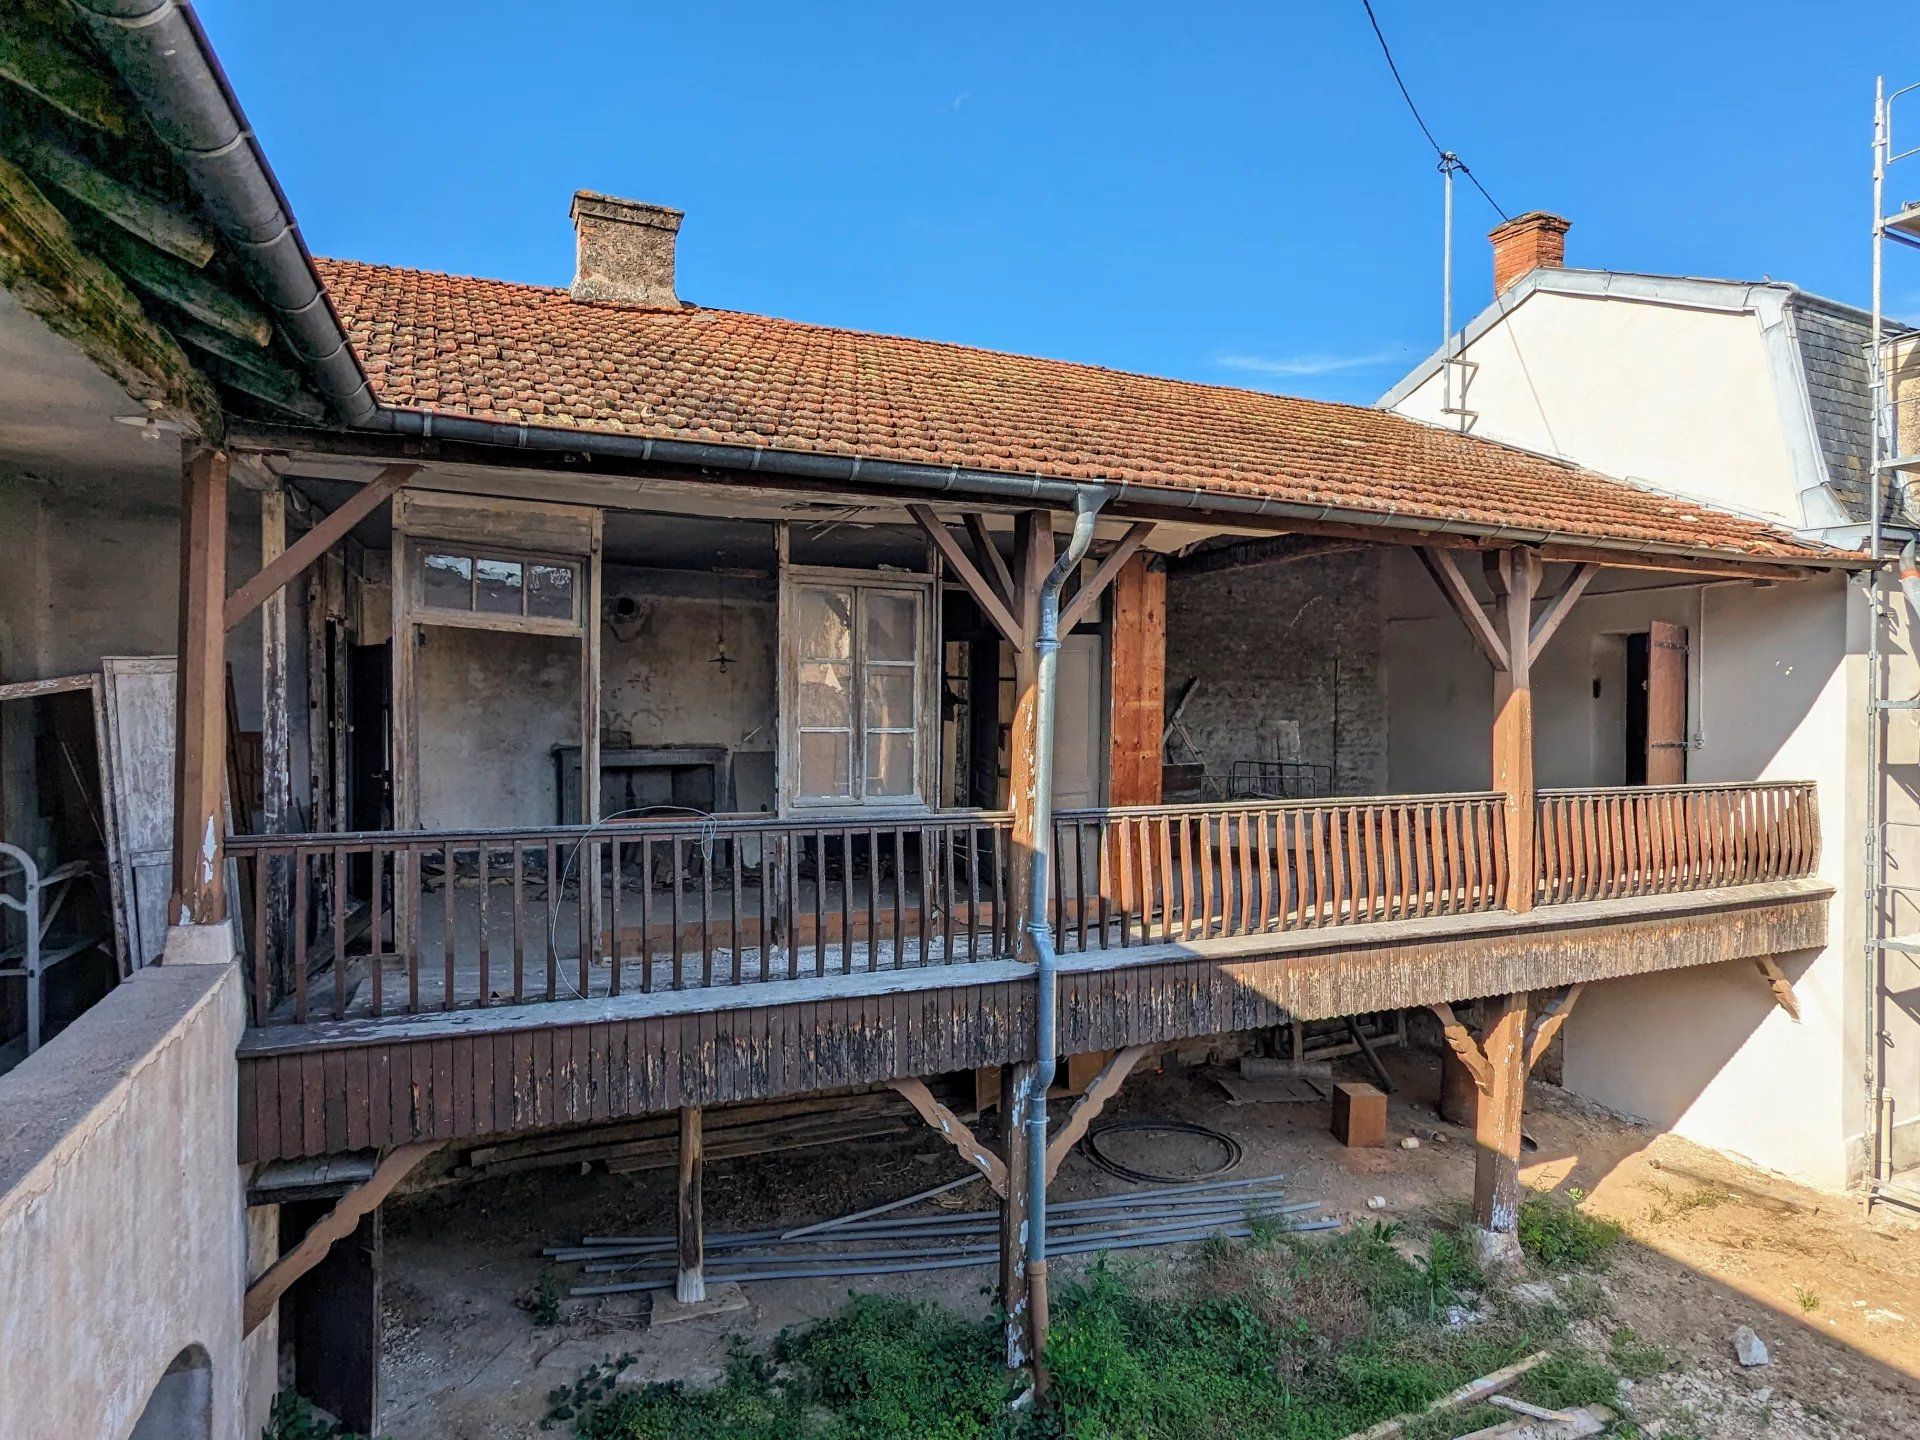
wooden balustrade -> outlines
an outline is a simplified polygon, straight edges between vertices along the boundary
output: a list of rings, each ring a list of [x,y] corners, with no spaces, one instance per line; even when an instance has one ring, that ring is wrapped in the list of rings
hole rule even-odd
[[[402,1013],[748,983],[990,958],[1012,953],[1008,871],[1010,816],[966,811],[880,823],[722,818],[628,822],[521,830],[234,837],[229,852],[247,868],[254,1024]],[[291,910],[286,956],[269,955],[266,917],[274,869],[284,871]]]
[[[1814,873],[1820,840],[1813,782],[1755,782],[1734,784],[1541,790],[1537,796],[1539,903],[1552,904],[1705,889],[1803,877]]]
[[[254,1024],[265,1024],[725,986],[1000,958],[1015,954],[1010,815],[961,812],[866,823],[850,819],[687,818],[520,830],[234,837],[228,850],[244,866]],[[1057,814],[1049,905],[1060,950],[1080,952],[1499,910],[1505,902],[1508,861],[1503,797],[1475,794],[1127,807]],[[1545,905],[1756,883],[1811,875],[1819,853],[1814,788],[1810,782],[1539,791],[1536,811],[1537,903]],[[267,908],[274,894],[287,896],[286,954],[269,954]]]
[[[1053,918],[1061,950],[1110,948],[1499,909],[1506,856],[1501,796],[1489,793],[1331,800],[1129,807],[1061,813],[1056,822],[1052,894]]]

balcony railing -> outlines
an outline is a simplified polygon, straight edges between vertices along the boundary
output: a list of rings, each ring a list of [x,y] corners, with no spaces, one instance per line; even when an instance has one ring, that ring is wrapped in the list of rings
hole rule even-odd
[[[229,850],[243,865],[255,1025],[728,986],[962,963],[1014,954],[1010,815],[959,812],[878,822],[745,818],[651,820],[523,830],[235,837]],[[1110,808],[1057,815],[1049,903],[1061,950],[1078,953],[1500,910],[1507,892],[1506,802],[1495,792]],[[1541,791],[1536,810],[1537,903],[1545,905],[1731,886],[1812,874],[1819,848],[1812,784],[1762,784]]]

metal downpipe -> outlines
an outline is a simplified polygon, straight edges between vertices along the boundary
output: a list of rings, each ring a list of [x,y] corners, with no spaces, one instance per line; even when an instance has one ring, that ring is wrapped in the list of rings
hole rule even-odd
[[[1047,1385],[1044,1351],[1048,1327],[1046,1208],[1048,1119],[1045,1101],[1056,1074],[1058,960],[1047,904],[1052,844],[1052,793],[1061,592],[1068,577],[1088,553],[1098,513],[1110,495],[1104,488],[1087,488],[1077,493],[1071,537],[1042,583],[1036,636],[1035,741],[1032,856],[1027,927],[1036,958],[1036,1036],[1034,1073],[1026,1099],[1028,1215],[1025,1242],[1030,1322],[1030,1352],[1036,1400],[1044,1397]]]

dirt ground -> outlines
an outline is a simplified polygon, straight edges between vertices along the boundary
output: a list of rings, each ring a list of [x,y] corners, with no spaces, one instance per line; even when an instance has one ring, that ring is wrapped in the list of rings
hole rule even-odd
[[[1666,1352],[1672,1368],[1625,1393],[1646,1435],[1725,1437],[1920,1436],[1920,1233],[1891,1220],[1866,1221],[1856,1201],[1810,1192],[1593,1108],[1551,1086],[1530,1091],[1525,1179],[1537,1189],[1577,1187],[1590,1210],[1622,1222],[1627,1236],[1599,1281],[1612,1316],[1586,1325],[1597,1346],[1619,1324]],[[975,1315],[991,1309],[991,1269],[865,1279],[768,1282],[748,1287],[748,1309],[650,1331],[644,1294],[565,1302],[563,1324],[539,1327],[523,1304],[544,1275],[557,1273],[539,1250],[588,1235],[668,1231],[673,1201],[665,1173],[625,1177],[555,1171],[424,1192],[392,1202],[387,1218],[383,1431],[395,1440],[504,1440],[538,1435],[549,1392],[611,1354],[634,1352],[636,1376],[703,1381],[719,1374],[732,1336],[763,1344],[782,1329],[834,1311],[850,1287],[929,1300]],[[1289,1199],[1322,1201],[1323,1213],[1352,1220],[1445,1214],[1471,1192],[1471,1136],[1436,1116],[1437,1063],[1430,1054],[1392,1052],[1389,1149],[1347,1151],[1331,1138],[1325,1103],[1232,1106],[1202,1070],[1137,1073],[1106,1114],[1202,1119],[1243,1142],[1242,1174],[1286,1173]],[[963,1173],[953,1154],[928,1130],[910,1136],[709,1165],[704,1188],[710,1230],[803,1224],[911,1193]],[[1127,1189],[1071,1155],[1052,1193],[1063,1199]],[[1126,1156],[1172,1172],[1204,1160],[1194,1141],[1152,1140]],[[1744,1370],[1734,1360],[1730,1335],[1751,1325],[1772,1352],[1770,1365]],[[1133,1251],[1160,1266],[1178,1266],[1178,1253]],[[1063,1279],[1085,1262],[1070,1256],[1053,1267]],[[985,1189],[960,1191],[972,1208],[985,1208]]]

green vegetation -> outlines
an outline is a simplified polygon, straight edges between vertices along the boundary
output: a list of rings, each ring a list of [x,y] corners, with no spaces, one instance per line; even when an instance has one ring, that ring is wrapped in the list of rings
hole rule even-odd
[[[1804,1285],[1796,1284],[1794,1288],[1794,1294],[1800,1309],[1804,1312],[1810,1313],[1818,1309],[1821,1303],[1820,1297],[1816,1291]]]
[[[1670,1218],[1678,1218],[1698,1210],[1712,1210],[1734,1198],[1726,1191],[1703,1185],[1684,1192],[1677,1191],[1671,1186],[1661,1183],[1656,1183],[1649,1187],[1662,1197],[1663,1203],[1652,1207],[1647,1214],[1648,1222],[1659,1224]]]
[[[519,1306],[530,1314],[534,1325],[543,1328],[550,1328],[561,1324],[564,1318],[563,1291],[559,1277],[551,1272],[542,1275],[533,1287],[519,1299]]]
[[[1531,1261],[1548,1268],[1587,1267],[1601,1264],[1624,1232],[1618,1223],[1588,1214],[1580,1205],[1578,1196],[1563,1197],[1550,1194],[1531,1194],[1523,1201],[1518,1222],[1518,1237],[1523,1251]]]
[[[338,1424],[304,1398],[287,1389],[277,1395],[271,1408],[268,1425],[262,1432],[262,1440],[364,1440],[363,1435]]]
[[[1175,1287],[1153,1287],[1146,1271],[1101,1261],[1056,1293],[1050,1345],[1051,1403],[1044,1414],[1010,1408],[1016,1397],[1003,1366],[1000,1326],[896,1299],[858,1295],[831,1319],[779,1336],[767,1355],[737,1349],[720,1384],[698,1390],[676,1384],[618,1385],[614,1379],[631,1357],[612,1360],[550,1397],[549,1428],[565,1426],[580,1440],[1033,1440],[1335,1440],[1388,1417],[1416,1412],[1451,1390],[1539,1348],[1555,1352],[1512,1392],[1534,1403],[1561,1406],[1614,1398],[1618,1371],[1564,1344],[1565,1309],[1500,1307],[1480,1324],[1449,1326],[1449,1307],[1472,1306],[1484,1284],[1467,1243],[1444,1231],[1416,1250],[1397,1225],[1377,1223],[1326,1239],[1280,1234],[1205,1245]],[[1594,1222],[1559,1201],[1544,1223],[1555,1256],[1605,1253]],[[1634,1363],[1648,1363],[1625,1331],[1615,1342]],[[1459,1432],[1421,1420],[1410,1436]]]

